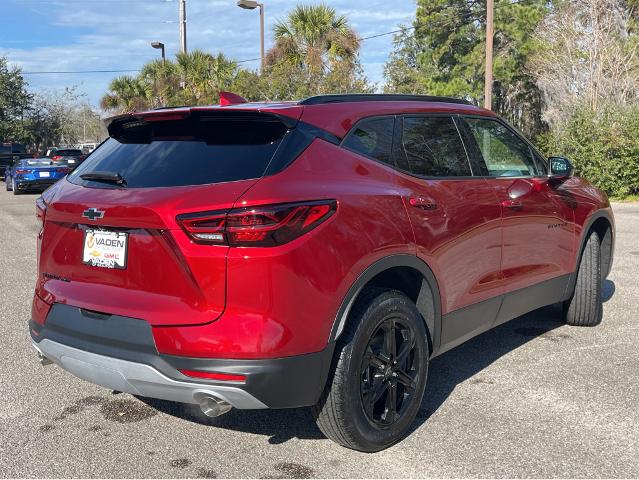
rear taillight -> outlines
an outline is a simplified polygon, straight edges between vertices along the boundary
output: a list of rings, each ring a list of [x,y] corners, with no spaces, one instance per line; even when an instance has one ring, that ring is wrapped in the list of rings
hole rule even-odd
[[[36,216],[41,222],[41,226],[44,226],[45,217],[46,213],[47,206],[42,197],[38,197],[36,200],[35,204],[36,208]]]
[[[63,157],[59,155],[55,155],[50,158],[52,159],[50,160],[55,161],[59,159]]]
[[[234,209],[227,212],[206,212],[180,215],[176,218],[186,233],[197,243],[218,244],[233,246],[258,246],[263,247],[280,245],[291,241],[310,231],[322,223],[336,211],[337,205],[336,200],[315,201],[272,205]]]
[[[16,169],[15,173],[18,174],[28,174],[32,172],[32,170],[26,169]]]

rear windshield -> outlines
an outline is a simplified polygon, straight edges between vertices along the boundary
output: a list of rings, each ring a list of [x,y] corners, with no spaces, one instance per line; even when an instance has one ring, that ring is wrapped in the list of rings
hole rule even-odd
[[[54,151],[55,155],[64,156],[79,156],[83,155],[81,150],[73,149],[65,149],[63,150],[58,150]]]
[[[65,156],[67,157],[60,158],[55,160],[55,164],[58,165],[77,165],[81,162],[80,161],[76,156]]]
[[[35,159],[31,160],[28,160],[22,163],[24,164],[22,165],[39,167],[42,166],[48,166],[53,165],[51,161],[47,159]]]
[[[133,120],[110,126],[109,130],[111,137],[93,152],[69,177],[70,182],[87,186],[104,187],[109,185],[81,179],[82,174],[100,172],[118,173],[126,182],[127,188],[163,187],[210,184],[257,178],[262,176],[288,129],[277,117],[260,114],[236,116],[228,114],[208,118],[204,117],[175,120],[149,122]]]

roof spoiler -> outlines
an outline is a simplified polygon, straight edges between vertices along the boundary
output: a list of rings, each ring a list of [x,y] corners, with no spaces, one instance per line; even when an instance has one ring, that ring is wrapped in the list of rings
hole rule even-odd
[[[242,97],[238,95],[231,92],[223,91],[219,91],[219,106],[225,106],[241,104],[248,103],[248,101]]]

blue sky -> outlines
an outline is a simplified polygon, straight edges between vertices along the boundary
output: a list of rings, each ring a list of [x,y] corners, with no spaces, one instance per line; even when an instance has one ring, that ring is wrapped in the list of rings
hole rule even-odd
[[[150,48],[150,41],[158,40],[165,43],[168,57],[178,50],[178,0],[0,0],[0,15],[2,26],[0,30],[0,56],[6,56],[12,64],[22,67],[24,72],[47,71],[110,70],[138,69],[144,63],[157,57],[160,51]],[[259,57],[259,14],[255,11],[242,10],[236,6],[236,0],[187,0],[187,39],[189,49],[200,48],[212,52],[222,51],[236,61]],[[324,0],[341,14],[346,14],[359,36],[364,37],[394,30],[401,24],[410,24],[415,11],[415,0]],[[77,86],[79,91],[86,94],[91,104],[97,104],[111,79],[118,74],[106,73],[89,74],[66,74],[24,75],[33,90],[54,89]],[[384,63],[392,47],[392,34],[362,42],[361,59],[367,76],[372,82],[381,83]],[[274,23],[299,2],[280,0],[262,0],[265,5],[267,49],[271,44],[271,30]],[[249,68],[257,68],[260,62],[255,61],[242,64]],[[312,0],[300,3],[316,3]]]

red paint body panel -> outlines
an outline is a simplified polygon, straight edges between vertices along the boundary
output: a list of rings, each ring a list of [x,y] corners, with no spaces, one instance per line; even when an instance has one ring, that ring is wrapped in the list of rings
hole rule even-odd
[[[502,271],[505,293],[513,291],[553,278],[570,273],[574,270],[575,247],[574,242],[574,215],[570,197],[563,186],[551,186],[546,179],[515,179],[504,177],[497,177],[487,180],[495,191],[500,202],[505,202],[503,208],[503,228]],[[517,208],[509,208],[509,201]]]
[[[226,284],[226,257],[229,247],[194,244],[178,225],[175,218],[179,213],[216,209],[230,209],[236,199],[257,181],[253,180],[189,187],[138,189],[114,189],[86,188],[62,181],[66,183],[59,190],[65,194],[60,198],[54,193],[47,211],[40,258],[40,275],[35,290],[41,297],[91,310],[143,319],[154,325],[199,324],[214,321],[224,311]],[[84,229],[100,227],[128,232],[128,264],[126,270],[100,268],[82,264]],[[85,209],[97,206],[105,212],[104,218],[91,221],[81,216]],[[43,273],[60,278],[44,278]]]
[[[218,321],[204,326],[153,328],[156,344],[160,352],[175,355],[206,357],[253,358],[287,356],[319,351],[325,348],[335,315],[347,291],[360,273],[378,259],[397,253],[414,253],[411,228],[402,201],[393,183],[394,171],[389,168],[317,139],[292,165],[278,175],[263,178],[239,199],[236,206],[269,204],[282,202],[338,198],[338,210],[329,220],[305,236],[283,246],[267,248],[238,247],[230,249],[228,259],[227,309]]]
[[[436,208],[428,211],[408,204],[408,210],[414,231],[417,255],[429,265],[438,280],[443,314],[499,295],[503,292],[500,274],[501,246],[501,210],[495,194],[487,180],[481,178],[464,180],[425,180],[399,174],[400,193],[406,200],[417,195],[431,199]]]

